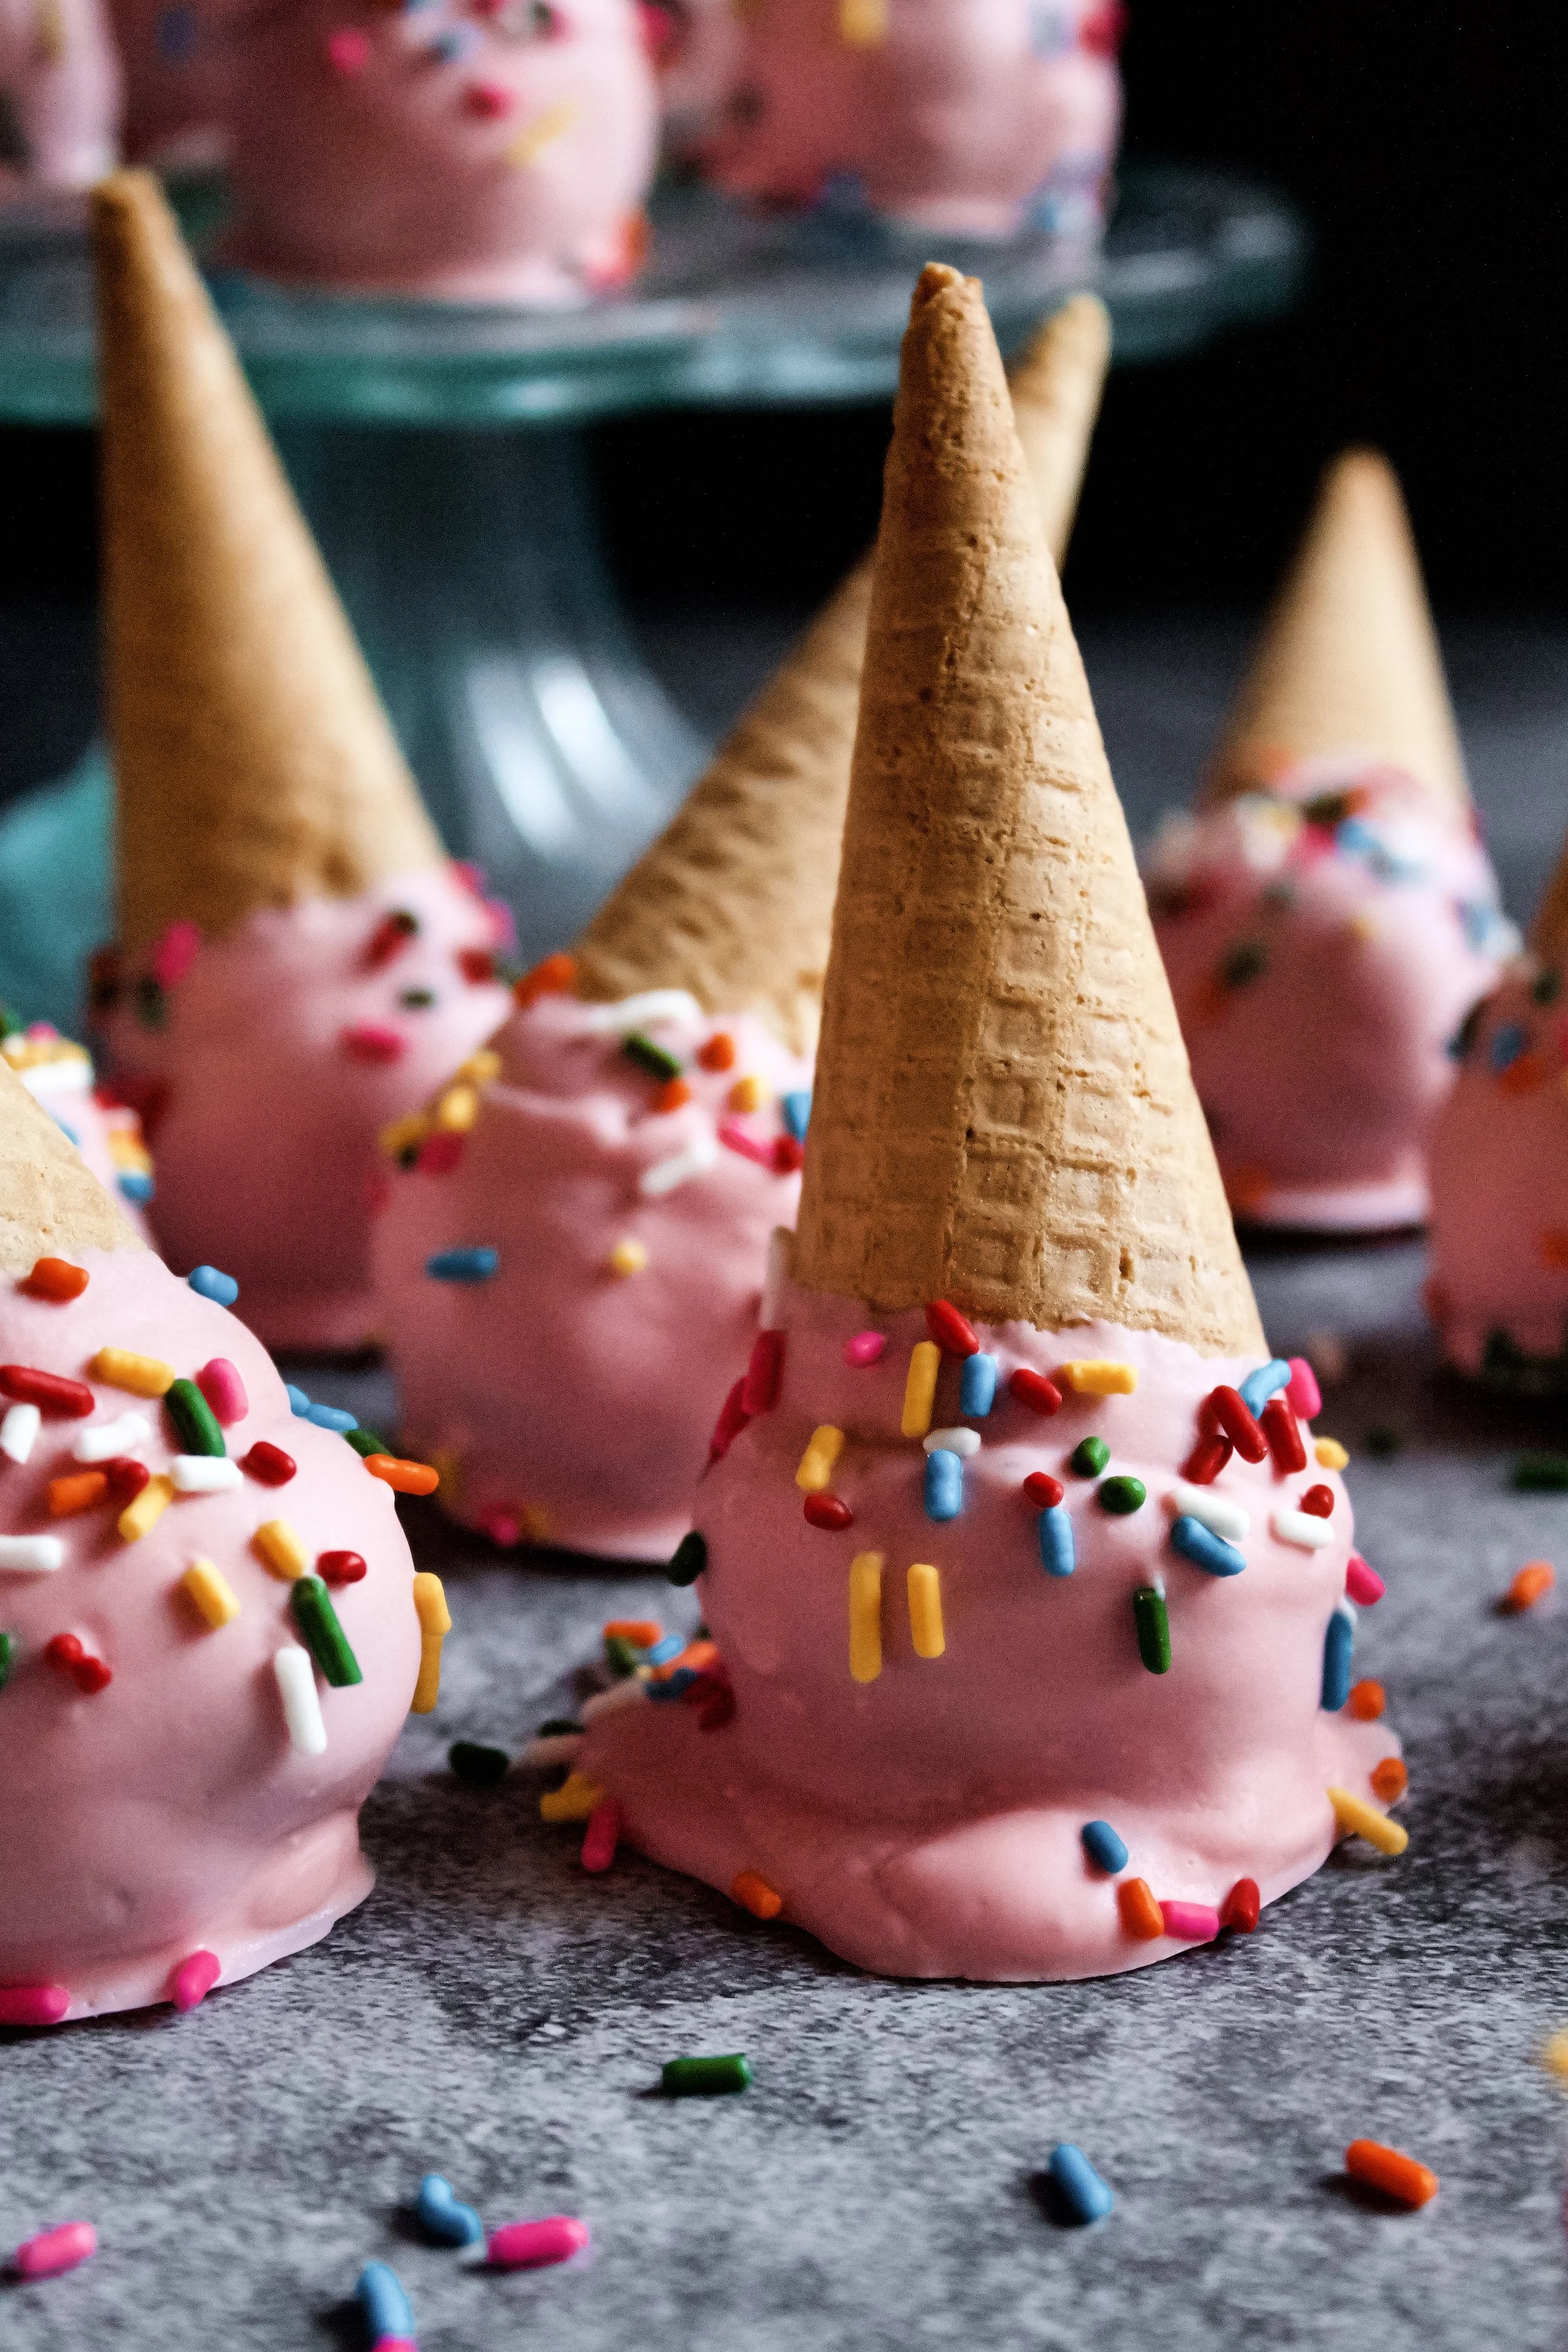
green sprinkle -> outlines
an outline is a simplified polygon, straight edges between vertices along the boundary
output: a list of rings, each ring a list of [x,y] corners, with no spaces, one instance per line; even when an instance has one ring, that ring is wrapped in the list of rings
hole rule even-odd
[[[182,1451],[187,1454],[223,1457],[227,1454],[222,1429],[198,1386],[190,1379],[174,1380],[163,1399],[177,1433]]]
[[[1075,1475],[1084,1477],[1099,1477],[1110,1460],[1110,1448],[1102,1438],[1091,1435],[1081,1440],[1070,1457],[1070,1466]]]
[[[622,1636],[606,1636],[604,1644],[605,1662],[613,1675],[624,1679],[634,1673],[639,1661],[639,1654],[635,1645]]]
[[[1384,1426],[1378,1426],[1366,1430],[1363,1441],[1363,1450],[1374,1459],[1392,1459],[1402,1451],[1404,1440],[1398,1430]]]
[[[1142,1664],[1151,1673],[1164,1674],[1170,1669],[1172,1655],[1167,1608],[1163,1595],[1151,1586],[1136,1589],[1133,1597],[1134,1618],[1139,1649]]]
[[[346,1441],[356,1453],[366,1458],[373,1454],[392,1454],[393,1449],[376,1433],[363,1426],[359,1426],[343,1433]]]
[[[667,1579],[675,1586],[689,1586],[705,1571],[707,1565],[707,1549],[704,1538],[693,1529],[682,1538],[667,1568]]]
[[[583,1723],[568,1718],[550,1718],[540,1726],[536,1737],[544,1738],[582,1734],[584,1727]]]
[[[1322,826],[1335,826],[1352,813],[1352,802],[1346,793],[1330,793],[1317,796],[1304,803],[1301,814],[1308,823]]]
[[[1111,1514],[1121,1516],[1130,1515],[1142,1507],[1147,1499],[1147,1491],[1143,1483],[1132,1475],[1119,1475],[1103,1481],[1098,1489],[1098,1500],[1101,1507]]]
[[[1278,880],[1267,886],[1261,895],[1261,903],[1271,910],[1288,910],[1295,905],[1297,897],[1296,887],[1289,881]]]
[[[679,2058],[665,2063],[661,2071],[661,2088],[667,2096],[713,2096],[738,2093],[749,2087],[753,2078],[750,2063],[743,2054]]]
[[[1548,1006],[1557,1001],[1561,988],[1561,976],[1555,969],[1548,969],[1540,972],[1532,982],[1531,993],[1535,1003]]]
[[[7,1006],[0,1005],[0,1040],[23,1034],[25,1025],[21,1019]]]
[[[468,1741],[457,1741],[448,1749],[448,1763],[455,1776],[470,1786],[489,1787],[498,1784],[509,1769],[510,1759],[506,1752],[499,1748]]]
[[[150,976],[145,976],[136,982],[133,1000],[136,1018],[142,1027],[155,1031],[162,1030],[166,1024],[167,1013],[164,992],[159,982]]]
[[[681,1065],[676,1057],[640,1033],[633,1033],[623,1039],[623,1052],[650,1076],[665,1082],[681,1076]]]
[[[399,1004],[405,1009],[429,1009],[437,1003],[436,992],[427,988],[411,988],[402,992],[399,996]]]
[[[1516,1491],[1556,1493],[1568,1491],[1568,1455],[1551,1454],[1534,1454],[1521,1456],[1513,1468],[1510,1484]]]
[[[307,1574],[295,1580],[289,1590],[289,1608],[300,1633],[326,1682],[334,1688],[362,1684],[363,1673],[340,1622],[325,1582],[315,1574]]]
[[[8,1680],[15,1662],[16,1647],[16,1639],[10,1633],[0,1633],[0,1688],[4,1688]]]
[[[1219,977],[1222,986],[1232,989],[1240,989],[1262,976],[1268,967],[1268,951],[1261,942],[1243,942],[1229,950],[1220,961]]]

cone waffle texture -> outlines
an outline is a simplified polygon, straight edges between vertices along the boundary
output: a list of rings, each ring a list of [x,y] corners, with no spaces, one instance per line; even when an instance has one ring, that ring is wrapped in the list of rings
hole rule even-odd
[[[86,1249],[141,1249],[144,1246],[56,1122],[38,1104],[5,1061],[0,1058],[0,1275],[25,1276],[42,1255],[70,1255]]]
[[[1393,763],[1468,806],[1469,789],[1415,544],[1397,480],[1386,461],[1375,452],[1352,449],[1328,468],[1306,537],[1274,606],[1216,757],[1205,798],[1212,803],[1268,782],[1284,763],[1306,757],[1362,753]]]
[[[1258,1350],[1262,1337],[1074,640],[1029,485],[979,286],[935,266],[921,276],[906,339],[883,514],[795,1265],[800,1282],[893,1312],[944,1297],[989,1322],[1020,1319],[1049,1331],[1097,1318],[1177,1337],[1206,1354]]]
[[[851,572],[757,700],[742,718],[672,823],[601,908],[577,944],[577,991],[592,1000],[613,1000],[651,986],[684,986],[710,1013],[752,1010],[767,1019],[794,1051],[809,1053],[816,1036],[858,704],[872,569],[869,557]],[[1065,552],[1109,358],[1110,327],[1102,304],[1088,295],[1070,301],[1043,330],[1022,363],[1014,385],[1032,473],[1052,549]]]
[[[433,863],[442,855],[350,628],[234,355],[154,179],[129,171],[105,180],[93,196],[103,415],[106,669],[118,803],[121,939],[132,950],[149,945],[177,918],[217,934],[262,906],[286,906],[305,896],[353,896],[379,879]]]

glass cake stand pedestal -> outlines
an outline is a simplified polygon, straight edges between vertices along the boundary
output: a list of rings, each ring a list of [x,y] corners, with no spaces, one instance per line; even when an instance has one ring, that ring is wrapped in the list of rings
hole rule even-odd
[[[651,409],[847,404],[890,397],[911,283],[925,259],[946,258],[983,277],[1000,341],[1009,349],[1073,289],[1092,284],[1110,306],[1119,364],[1162,359],[1289,307],[1304,274],[1307,239],[1298,215],[1268,190],[1224,173],[1143,165],[1125,168],[1117,213],[1102,246],[1075,252],[1034,237],[1002,247],[899,237],[823,215],[788,222],[746,215],[708,190],[673,185],[656,194],[651,264],[632,292],[563,314],[371,300],[289,291],[236,273],[215,272],[213,289],[364,646],[431,810],[454,854],[478,859],[517,914],[521,951],[530,959],[570,939],[672,811],[700,766],[704,748],[643,662],[626,623],[602,552],[583,430],[594,419]],[[0,221],[0,420],[89,425],[95,416],[91,278],[79,207]],[[93,822],[78,797],[68,824],[72,905],[89,907],[94,877],[79,863]],[[47,870],[48,827],[36,806],[26,816],[31,875]],[[198,247],[216,208],[199,189],[183,202]],[[0,832],[0,908],[5,901],[6,821]]]

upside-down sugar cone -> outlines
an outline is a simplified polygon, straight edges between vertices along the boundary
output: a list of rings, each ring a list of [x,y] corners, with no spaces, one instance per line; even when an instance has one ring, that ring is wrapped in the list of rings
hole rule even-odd
[[[1098,1318],[1179,1338],[1206,1354],[1257,1351],[1262,1338],[1079,658],[1029,485],[979,286],[934,265],[921,278],[907,333],[889,460],[795,1263],[798,1281],[891,1312],[944,1297],[989,1322],[1021,1319],[1048,1331]]]
[[[1568,954],[1568,846],[1565,846],[1538,908],[1530,932],[1530,946],[1544,964],[1557,966]]]
[[[676,817],[605,902],[576,944],[576,989],[584,997],[607,1002],[652,986],[685,986],[709,1013],[756,1011],[795,1052],[809,1052],[816,1037],[859,696],[873,563],[869,555],[852,571],[722,745]],[[1110,320],[1096,298],[1081,295],[1063,307],[1039,333],[1014,375],[1014,398],[1047,538],[1058,561],[1066,550],[1109,359]]]
[[[121,940],[135,951],[180,918],[218,934],[262,906],[287,906],[304,897],[355,895],[380,879],[437,862],[443,856],[356,643],[235,356],[155,180],[144,172],[116,172],[93,193],[103,417],[102,497],[105,577],[105,655],[110,740],[116,777]]]
[[[1386,459],[1372,450],[1350,450],[1327,468],[1303,542],[1277,597],[1214,762],[1204,798],[1211,803],[1267,783],[1283,766],[1302,758],[1361,753],[1391,763],[1468,806],[1466,772],[1417,554],[1399,485]]]
[[[141,1249],[144,1247],[110,1196],[89,1171],[74,1145],[0,1056],[0,1276],[26,1276],[41,1256],[71,1255],[84,1249]]]

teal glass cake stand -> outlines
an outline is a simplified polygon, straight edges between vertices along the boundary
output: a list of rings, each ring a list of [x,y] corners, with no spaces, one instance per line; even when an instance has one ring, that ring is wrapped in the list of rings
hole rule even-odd
[[[1289,307],[1305,271],[1306,236],[1298,216],[1273,194],[1237,176],[1179,167],[1128,166],[1104,246],[1073,252],[1031,236],[1002,248],[893,237],[850,218],[761,219],[700,188],[669,186],[656,194],[651,262],[633,292],[570,312],[542,313],[304,294],[218,270],[212,287],[360,635],[432,812],[454,852],[481,862],[517,915],[521,951],[530,958],[570,939],[675,807],[705,751],[638,656],[603,557],[583,434],[594,419],[659,408],[819,405],[889,398],[912,280],[925,259],[946,258],[981,276],[1005,349],[1078,286],[1095,285],[1111,309],[1119,364],[1163,359]],[[0,420],[89,425],[95,414],[91,284],[81,214],[0,219]],[[68,825],[73,907],[102,887],[79,863],[94,821],[78,795]],[[184,203],[198,247],[217,216],[210,190]],[[49,838],[37,809],[24,812],[32,876]],[[0,828],[0,908],[6,908],[8,822]],[[47,1012],[36,976],[24,1010]]]

